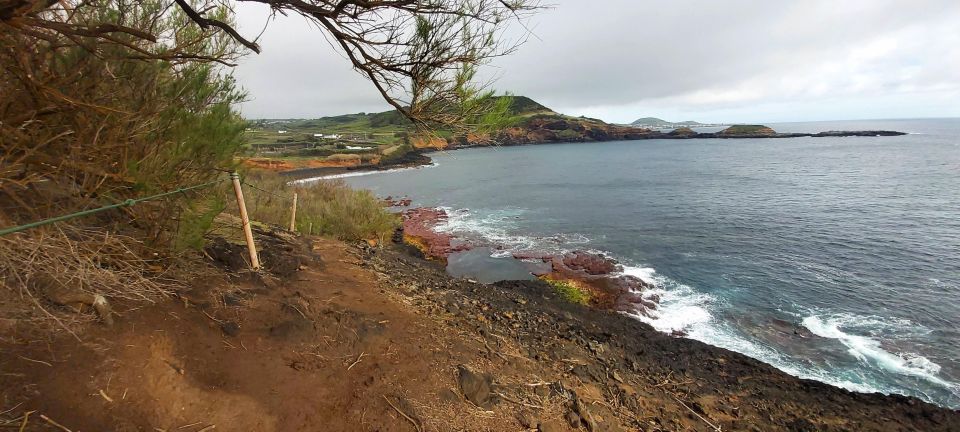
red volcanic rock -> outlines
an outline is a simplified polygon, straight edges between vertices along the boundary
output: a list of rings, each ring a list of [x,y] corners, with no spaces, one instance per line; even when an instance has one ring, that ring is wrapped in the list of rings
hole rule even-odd
[[[623,269],[615,260],[601,254],[578,250],[560,256],[556,255],[539,254],[535,252],[523,252],[513,253],[516,259],[540,259],[551,263],[551,270],[548,274],[551,279],[560,280],[575,280],[581,282],[591,290],[592,294],[591,304],[596,308],[635,313],[647,314],[656,309],[659,299],[656,295],[645,298],[640,294],[653,286],[635,276],[619,274]]]
[[[409,206],[412,202],[412,198],[405,198],[407,197],[395,199],[391,196],[387,196],[383,201],[386,206],[391,207],[405,207]]]
[[[618,266],[616,261],[599,254],[595,254],[583,251],[574,251],[566,254],[562,258],[562,263],[566,268],[576,271],[583,271],[590,275],[600,275],[612,273],[618,270]]]
[[[403,230],[404,240],[420,249],[425,255],[432,258],[444,260],[452,253],[471,249],[469,244],[451,245],[453,238],[449,233],[435,232],[435,227],[446,221],[448,216],[444,210],[432,208],[417,208],[403,212]]]

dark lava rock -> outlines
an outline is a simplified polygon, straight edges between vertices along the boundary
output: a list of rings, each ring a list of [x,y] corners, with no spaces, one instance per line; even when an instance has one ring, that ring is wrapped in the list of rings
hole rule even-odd
[[[499,401],[493,391],[493,378],[488,374],[478,374],[470,370],[463,365],[458,365],[458,379],[461,390],[466,399],[478,406],[487,410]]]
[[[220,237],[215,237],[204,250],[209,257],[216,263],[220,265],[227,270],[235,272],[247,269],[251,266],[246,258],[248,253],[245,245],[239,244],[231,243]]]
[[[220,327],[223,333],[228,336],[234,337],[238,335],[240,331],[240,325],[232,321],[228,321],[221,324]]]

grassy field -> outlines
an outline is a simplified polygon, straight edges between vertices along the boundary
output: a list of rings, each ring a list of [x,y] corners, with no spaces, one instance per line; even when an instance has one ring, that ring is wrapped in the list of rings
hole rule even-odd
[[[250,120],[244,136],[251,155],[260,158],[299,161],[306,159],[321,159],[340,154],[380,155],[391,158],[398,158],[411,149],[406,136],[414,131],[411,122],[394,110],[377,113],[360,113],[309,119],[262,119]],[[563,117],[529,98],[521,96],[500,96],[511,98],[511,112],[518,124],[536,116],[548,116]],[[433,133],[440,138],[449,138],[453,135],[451,131],[439,130]]]

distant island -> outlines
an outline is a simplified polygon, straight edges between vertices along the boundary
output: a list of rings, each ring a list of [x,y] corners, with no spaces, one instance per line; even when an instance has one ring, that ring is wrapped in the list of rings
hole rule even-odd
[[[654,117],[645,117],[636,120],[626,125],[627,126],[661,130],[666,129],[689,128],[712,127],[716,127],[727,126],[727,124],[719,124],[702,123],[690,120],[678,122],[672,122]]]
[[[245,163],[251,167],[282,171],[304,170],[323,171],[366,169],[382,169],[390,167],[421,165],[430,161],[423,153],[436,150],[491,146],[505,146],[571,142],[591,142],[627,140],[741,138],[760,139],[810,137],[848,137],[905,135],[895,131],[831,131],[815,133],[780,133],[765,125],[735,124],[714,132],[699,132],[693,129],[719,126],[692,121],[672,122],[652,117],[641,118],[628,125],[612,124],[595,118],[563,115],[525,96],[498,96],[510,99],[510,119],[507,126],[493,133],[460,135],[441,130],[429,135],[418,134],[411,122],[395,110],[376,113],[359,113],[313,119],[267,119],[251,120],[245,133],[251,152]]]

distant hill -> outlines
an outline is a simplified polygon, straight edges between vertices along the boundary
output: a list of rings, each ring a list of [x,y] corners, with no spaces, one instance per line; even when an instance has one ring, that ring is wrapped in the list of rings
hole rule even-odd
[[[657,129],[671,129],[683,127],[694,127],[717,126],[717,125],[701,123],[696,121],[688,120],[689,121],[672,122],[654,117],[644,117],[629,123],[630,126]]]
[[[377,113],[359,113],[308,119],[267,119],[251,120],[245,136],[252,148],[263,149],[300,147],[334,152],[355,150],[335,148],[335,141],[348,141],[352,147],[362,144],[374,144],[385,145],[408,144],[416,148],[423,146],[422,140],[408,137],[414,130],[412,123],[395,109]],[[558,113],[528,97],[522,96],[506,95],[494,97],[498,99],[509,98],[511,119],[507,127],[495,133],[466,136],[454,136],[451,131],[436,131],[438,136],[431,139],[429,145],[433,147],[522,143],[602,141],[621,139],[634,139],[639,135],[650,131],[646,128],[610,124],[598,119],[569,116]],[[440,136],[446,143],[434,142]]]
[[[525,96],[497,96],[496,99],[503,98],[509,98],[513,100],[510,107],[512,114],[516,115],[533,114],[540,113],[544,114],[555,113],[554,111],[543,105]]]

